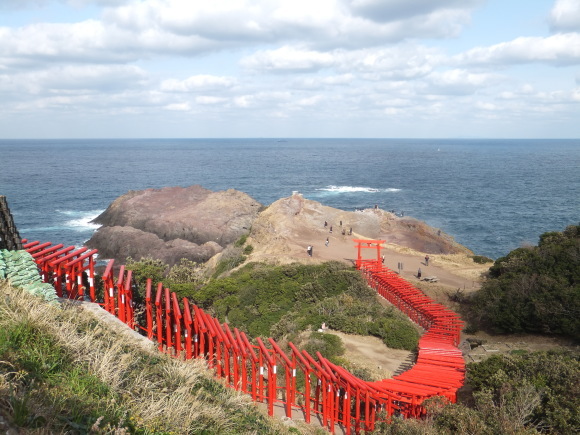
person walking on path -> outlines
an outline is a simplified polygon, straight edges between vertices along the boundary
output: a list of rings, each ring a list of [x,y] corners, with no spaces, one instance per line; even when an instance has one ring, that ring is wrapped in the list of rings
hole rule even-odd
[[[330,225],[329,232],[332,233],[332,231],[333,227],[331,226]]]
[[[429,255],[426,255],[425,258],[425,265],[428,266],[429,260]]]
[[[307,252],[310,257],[312,257],[312,247],[310,244],[307,248]]]
[[[327,238],[325,242],[325,246],[327,246],[328,248],[329,244],[329,238]]]
[[[417,275],[418,279],[421,279],[422,272],[420,268],[419,267]]]

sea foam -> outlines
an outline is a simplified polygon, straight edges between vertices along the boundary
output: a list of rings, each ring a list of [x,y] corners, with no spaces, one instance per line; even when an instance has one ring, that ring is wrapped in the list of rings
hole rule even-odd
[[[58,210],[56,211],[70,218],[64,224],[65,227],[72,229],[76,231],[86,231],[99,229],[100,225],[91,223],[103,210],[80,211],[62,210]]]
[[[397,188],[392,188],[380,189],[369,187],[345,186],[330,185],[323,188],[315,189],[321,191],[337,193],[357,193],[361,192],[366,193],[391,192],[397,192],[401,190]]]

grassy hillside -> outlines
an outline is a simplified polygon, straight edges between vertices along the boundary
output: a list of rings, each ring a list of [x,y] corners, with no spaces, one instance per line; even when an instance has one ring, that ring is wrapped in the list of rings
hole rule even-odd
[[[250,401],[249,397],[225,388],[213,379],[200,361],[183,362],[135,346],[74,304],[50,304],[10,286],[4,281],[0,281],[0,414],[11,426],[20,430],[33,431],[37,428],[44,433],[135,433],[143,434],[167,433],[261,433],[288,433],[287,429],[261,413]]]
[[[222,321],[243,330],[251,337],[272,337],[277,340],[286,339],[294,341],[300,333],[306,330],[316,330],[324,323],[331,328],[345,333],[375,336],[383,340],[386,346],[398,349],[412,350],[416,348],[419,336],[416,328],[408,318],[392,307],[386,308],[377,303],[376,292],[368,287],[360,273],[352,267],[335,261],[314,265],[295,263],[277,266],[260,263],[250,263],[222,278],[213,278],[206,282],[183,282],[187,279],[175,279],[179,266],[174,266],[164,279],[162,272],[168,268],[161,262],[145,259],[138,262],[128,262],[128,267],[134,271],[143,294],[145,277],[155,276],[158,280],[162,280],[174,291],[181,296],[186,296],[194,303],[215,315]]]

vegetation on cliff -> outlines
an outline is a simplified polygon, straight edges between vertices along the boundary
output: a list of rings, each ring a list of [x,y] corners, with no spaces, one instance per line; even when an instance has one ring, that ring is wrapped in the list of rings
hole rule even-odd
[[[481,289],[469,299],[469,319],[475,327],[487,328],[500,333],[522,333],[520,332],[558,334],[580,339],[580,225],[568,226],[563,232],[549,232],[541,235],[538,246],[520,248],[497,260],[491,268],[489,274]]]
[[[148,351],[131,344],[109,326],[102,325],[89,313],[83,311],[74,304],[51,305],[0,280],[0,418],[0,429],[7,421],[10,425],[28,431],[40,430],[44,433],[136,433],[140,434],[171,433],[285,433],[286,429],[259,412],[248,397],[227,388],[212,378],[210,373],[200,361],[182,362],[153,351]]]
[[[226,277],[212,279],[202,284],[195,280],[195,272],[190,283],[175,279],[177,266],[171,268],[164,282],[179,295],[188,297],[192,302],[252,336],[272,337],[278,340],[284,338],[292,340],[305,330],[318,329],[324,322],[330,328],[347,333],[380,337],[388,347],[400,349],[415,350],[419,335],[411,321],[392,307],[386,308],[377,303],[375,292],[367,286],[358,271],[340,262],[328,262],[320,265],[305,265],[297,263],[275,266],[258,263],[249,263]],[[142,261],[128,263],[140,282],[149,274],[161,279],[166,266],[155,260],[147,259]]]

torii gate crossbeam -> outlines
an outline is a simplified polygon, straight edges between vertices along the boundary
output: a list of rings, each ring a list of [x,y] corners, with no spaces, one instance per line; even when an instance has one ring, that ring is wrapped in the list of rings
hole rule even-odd
[[[359,239],[353,239],[356,245],[355,246],[357,249],[357,253],[356,268],[359,270],[363,261],[373,261],[371,260],[364,260],[362,257],[362,249],[376,249],[377,253],[376,261],[380,263],[381,261],[381,249],[383,244],[386,243],[386,240],[377,240],[369,239],[371,240]]]

